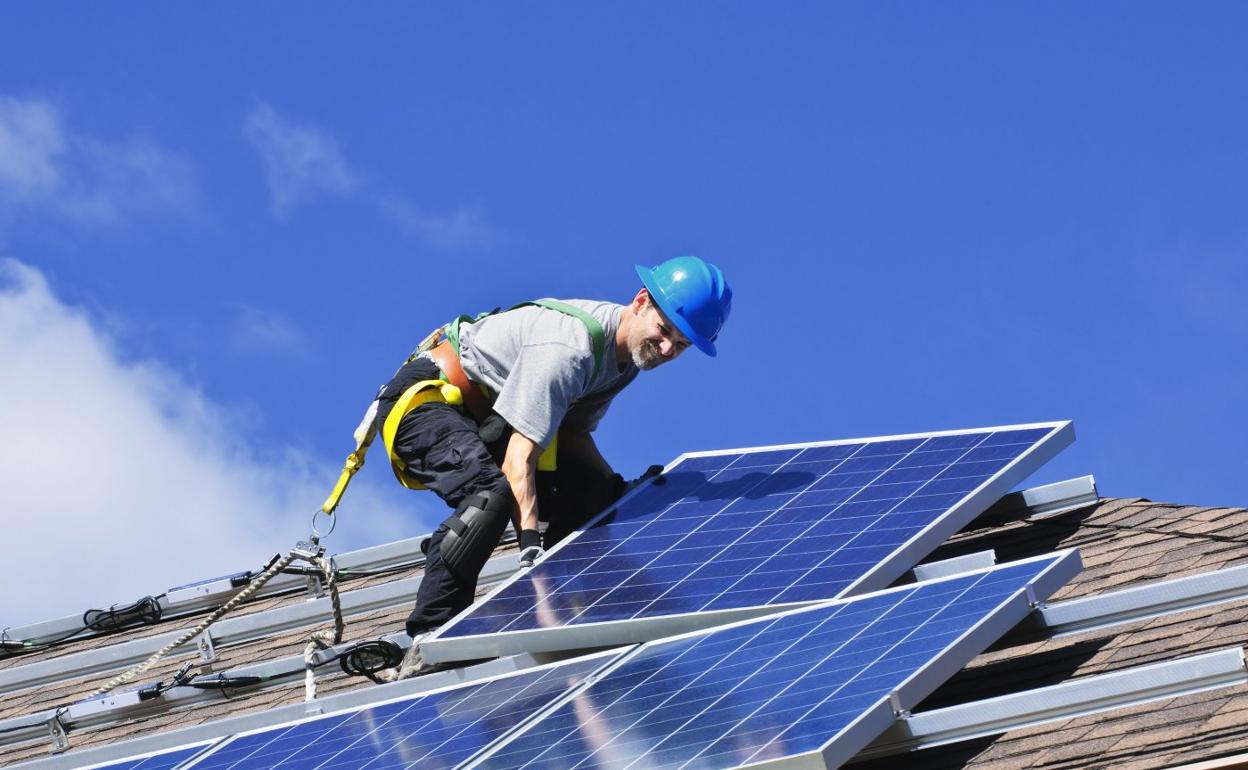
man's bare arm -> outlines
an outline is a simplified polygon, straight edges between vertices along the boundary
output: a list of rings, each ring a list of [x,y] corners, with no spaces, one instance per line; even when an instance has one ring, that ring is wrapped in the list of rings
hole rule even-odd
[[[541,447],[518,431],[511,431],[501,468],[511,488],[517,504],[519,529],[524,530],[538,530],[538,505],[535,478],[537,461],[541,451]]]

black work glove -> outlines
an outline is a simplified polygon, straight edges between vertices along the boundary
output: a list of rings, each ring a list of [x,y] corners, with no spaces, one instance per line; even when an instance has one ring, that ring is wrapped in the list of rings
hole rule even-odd
[[[666,482],[661,476],[664,466],[660,465],[651,465],[641,476],[631,481],[627,481],[618,473],[614,474],[605,481],[611,503],[618,500],[628,492],[642,484],[649,479],[655,478],[654,484],[660,485]]]
[[[629,484],[630,488],[636,487],[645,481],[651,478],[655,478],[654,484],[659,486],[667,482],[661,475],[664,469],[663,465],[656,464],[648,467],[646,471],[639,477]]]
[[[541,536],[539,530],[524,529],[520,531],[519,540],[520,549],[519,556],[519,563],[522,568],[532,566],[544,553],[541,543]]]

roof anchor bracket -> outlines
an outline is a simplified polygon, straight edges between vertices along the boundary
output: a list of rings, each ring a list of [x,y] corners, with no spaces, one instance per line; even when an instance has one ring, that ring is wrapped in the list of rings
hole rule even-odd
[[[309,573],[305,575],[305,590],[309,601],[322,598],[325,596],[324,586],[319,575]]]
[[[201,673],[213,673],[213,663],[218,659],[215,653],[215,646],[210,629],[206,629],[197,637],[196,646],[201,661],[200,667]]]
[[[298,558],[311,564],[316,565],[318,561],[324,557],[325,547],[319,543],[319,539],[314,535],[308,540],[298,542],[292,551]],[[305,574],[305,584],[308,601],[323,598],[325,594],[322,575],[318,572],[310,571]]]
[[[48,721],[49,734],[52,740],[54,748],[54,753],[60,753],[66,751],[70,747],[68,735],[66,728],[61,719],[62,714],[62,710],[57,710]]]
[[[911,715],[911,711],[903,706],[900,699],[900,692],[894,689],[889,696],[889,705],[895,717],[899,719],[906,719]]]

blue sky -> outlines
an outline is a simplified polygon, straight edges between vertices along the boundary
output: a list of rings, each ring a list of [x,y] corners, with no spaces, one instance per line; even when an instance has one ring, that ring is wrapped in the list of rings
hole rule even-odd
[[[154,552],[108,594],[238,569],[288,546],[332,482],[355,425],[376,388],[427,330],[454,315],[543,296],[629,299],[636,287],[632,265],[692,252],[722,266],[735,290],[734,312],[714,361],[695,354],[642,378],[614,405],[599,442],[625,476],[686,451],[1073,418],[1079,439],[1034,479],[1037,483],[1094,472],[1104,494],[1209,505],[1248,505],[1242,400],[1248,280],[1248,110],[1242,4],[1098,4],[892,3],[373,4],[366,7],[28,4],[6,8],[0,30],[0,258],[0,352],[7,357],[4,476],[22,525],[14,550],[43,565],[92,552]],[[342,549],[429,530],[443,513],[432,498],[400,491],[376,456],[350,494],[333,546]]]

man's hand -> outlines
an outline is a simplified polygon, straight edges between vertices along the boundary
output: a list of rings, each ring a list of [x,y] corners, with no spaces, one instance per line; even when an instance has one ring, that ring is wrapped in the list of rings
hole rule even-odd
[[[525,529],[520,532],[519,542],[520,546],[519,563],[522,568],[531,567],[545,553],[541,545],[541,535],[537,530]]]

